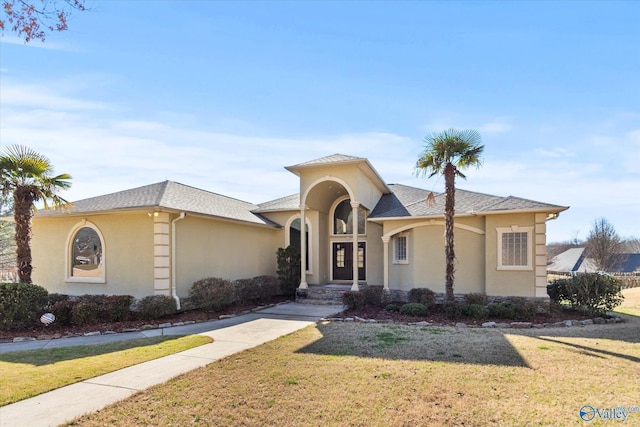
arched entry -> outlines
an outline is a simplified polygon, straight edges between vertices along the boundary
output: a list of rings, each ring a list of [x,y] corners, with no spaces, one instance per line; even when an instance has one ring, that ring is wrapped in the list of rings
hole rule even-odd
[[[329,213],[330,223],[329,229],[325,231],[329,237],[337,235],[343,238],[330,239],[330,262],[320,267],[330,269],[330,280],[347,280],[352,282],[352,290],[358,290],[358,277],[364,278],[366,251],[364,245],[359,245],[358,232],[351,232],[361,228],[360,222],[364,223],[359,202],[355,201],[354,194],[348,183],[340,178],[327,175],[316,180],[308,186],[301,196],[300,217],[301,224],[306,222],[306,213],[310,208],[322,212]],[[306,261],[304,256],[301,260],[301,272],[300,289],[308,288],[306,277]],[[300,247],[302,253],[306,253],[307,240],[301,238]],[[338,204],[340,207],[337,218],[333,218]],[[339,275],[342,279],[336,278],[334,271]]]

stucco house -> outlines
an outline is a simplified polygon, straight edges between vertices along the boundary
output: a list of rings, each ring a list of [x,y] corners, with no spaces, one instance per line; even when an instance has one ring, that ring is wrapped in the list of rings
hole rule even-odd
[[[214,275],[228,279],[247,278],[264,274],[275,275],[277,248],[293,244],[302,251],[301,289],[328,284],[347,284],[355,291],[363,284],[384,286],[387,291],[405,292],[415,287],[426,287],[442,294],[445,290],[444,225],[444,194],[435,194],[435,206],[427,203],[428,190],[385,182],[367,159],[337,154],[286,167],[299,178],[299,193],[257,205],[170,181],[162,182],[75,202],[70,212],[40,211],[33,219],[33,281],[54,292],[76,295],[91,293],[143,296],[157,294],[171,295],[178,299],[186,297],[193,281]],[[457,189],[456,195],[455,237],[456,241],[456,293],[482,293],[495,296],[546,297],[546,222],[557,217],[566,207],[514,197],[502,197]]]

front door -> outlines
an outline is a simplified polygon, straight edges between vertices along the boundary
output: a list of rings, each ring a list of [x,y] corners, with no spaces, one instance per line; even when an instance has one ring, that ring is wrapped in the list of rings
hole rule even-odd
[[[332,257],[333,259],[333,280],[353,280],[353,242],[341,242],[339,243],[333,243]],[[366,243],[360,242],[358,245],[358,280],[366,280],[365,271],[366,273]]]

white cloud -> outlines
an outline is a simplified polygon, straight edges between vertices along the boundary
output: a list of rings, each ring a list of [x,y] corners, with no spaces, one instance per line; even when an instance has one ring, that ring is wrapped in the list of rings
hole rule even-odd
[[[27,85],[29,84],[17,85],[6,82],[2,84],[2,104],[18,107],[30,107],[36,109],[49,109],[54,111],[97,109],[101,110],[108,108],[105,104],[97,102],[81,100],[66,96],[59,95],[54,91],[45,85]]]
[[[509,132],[513,127],[504,120],[500,119],[500,120],[490,122],[483,124],[478,127],[478,131],[482,134],[493,134],[504,133]]]
[[[13,35],[9,35],[3,34],[0,38],[0,43],[4,43],[9,44],[23,46],[29,48],[45,49],[49,50],[66,51],[73,51],[78,50],[72,46],[65,44],[48,41],[44,42],[40,40],[33,40],[27,43],[19,37]]]
[[[73,187],[64,196],[72,201],[169,179],[243,200],[257,203],[298,192],[298,178],[285,170],[285,166],[336,153],[367,157],[386,182],[406,184],[442,192],[444,184],[441,178],[424,179],[413,176],[413,166],[423,147],[422,141],[391,133],[368,132],[287,137],[263,136],[248,124],[252,134],[211,130],[216,118],[203,118],[182,112],[146,112],[145,117],[137,116],[119,106],[75,97],[68,86],[9,84],[4,80],[2,90],[2,144],[25,144],[49,157],[59,173],[66,172],[73,176]],[[605,215],[624,235],[639,235],[640,231],[629,218],[640,218],[640,198],[636,196],[640,175],[640,129],[617,129],[619,135],[584,125],[572,139],[555,131],[545,134],[544,144],[513,145],[505,136],[491,138],[491,149],[482,168],[465,171],[469,179],[457,181],[460,188],[503,196],[510,195],[573,207],[550,225],[550,240],[568,239],[578,230],[585,236],[594,218]],[[505,118],[485,121],[485,130],[508,132],[511,128]],[[454,124],[443,121],[432,129],[441,130]],[[480,122],[469,118],[468,123]]]

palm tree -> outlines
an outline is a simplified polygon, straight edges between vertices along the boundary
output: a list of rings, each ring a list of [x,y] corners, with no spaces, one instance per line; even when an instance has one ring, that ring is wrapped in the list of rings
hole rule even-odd
[[[445,179],[445,238],[446,274],[446,301],[454,301],[453,289],[454,285],[454,263],[455,259],[454,244],[455,187],[455,176],[466,179],[465,175],[460,171],[471,166],[480,167],[482,163],[481,154],[484,148],[481,144],[481,137],[478,131],[472,130],[463,130],[449,129],[439,133],[428,134],[424,139],[425,149],[416,163],[416,174],[422,176],[427,174],[431,177],[438,174],[444,175]]]
[[[31,237],[31,220],[35,209],[35,202],[43,202],[45,209],[49,208],[49,202],[54,208],[69,206],[68,202],[58,195],[59,191],[71,187],[69,174],[53,175],[53,167],[48,158],[27,147],[19,145],[13,145],[3,149],[0,153],[0,185],[4,196],[12,193],[14,205],[15,233],[18,275],[21,283],[31,283],[32,262],[30,245]]]

